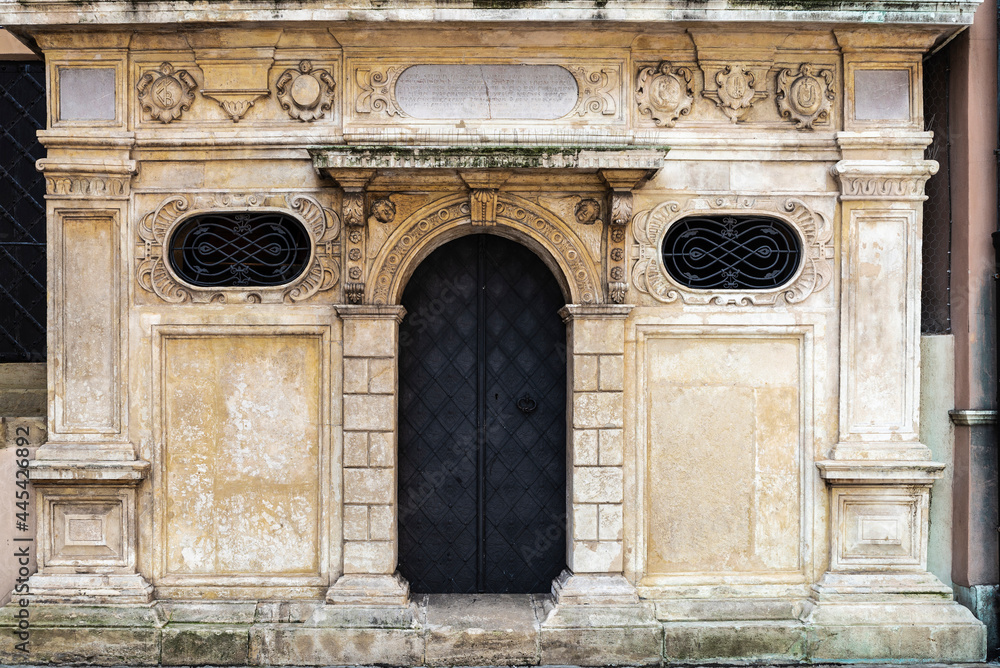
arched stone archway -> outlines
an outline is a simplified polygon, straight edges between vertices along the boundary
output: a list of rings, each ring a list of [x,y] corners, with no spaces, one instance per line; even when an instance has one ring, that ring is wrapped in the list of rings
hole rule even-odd
[[[375,305],[398,304],[407,280],[417,265],[435,249],[446,242],[468,234],[488,232],[520,242],[534,251],[549,267],[559,282],[568,304],[598,304],[604,301],[599,272],[600,261],[592,256],[572,229],[557,216],[534,203],[510,193],[499,193],[497,197],[495,225],[474,225],[470,210],[470,200],[467,193],[455,193],[436,200],[413,213],[394,231],[374,260],[365,301]]]

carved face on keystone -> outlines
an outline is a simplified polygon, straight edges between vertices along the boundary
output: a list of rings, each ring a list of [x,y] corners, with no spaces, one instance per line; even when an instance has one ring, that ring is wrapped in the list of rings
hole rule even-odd
[[[597,219],[600,213],[600,204],[594,199],[588,198],[580,201],[576,206],[575,211],[575,216],[578,223],[586,225],[593,224]]]

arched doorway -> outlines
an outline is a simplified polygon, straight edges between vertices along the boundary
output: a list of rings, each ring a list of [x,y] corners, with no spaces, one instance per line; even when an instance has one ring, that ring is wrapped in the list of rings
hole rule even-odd
[[[401,298],[408,314],[399,327],[399,455],[398,484],[399,570],[416,593],[532,593],[549,591],[552,579],[566,566],[566,365],[565,328],[557,312],[566,302],[552,273],[532,251],[504,238],[485,234],[462,237],[437,249],[416,268]]]

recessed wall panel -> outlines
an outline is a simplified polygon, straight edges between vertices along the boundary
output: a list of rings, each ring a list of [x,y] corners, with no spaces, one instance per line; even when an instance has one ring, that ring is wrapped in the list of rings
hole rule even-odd
[[[801,341],[798,337],[746,338],[685,337],[651,337],[646,341],[647,499],[647,574],[757,572],[793,571],[799,569],[801,524],[800,465],[802,455],[800,365]]]

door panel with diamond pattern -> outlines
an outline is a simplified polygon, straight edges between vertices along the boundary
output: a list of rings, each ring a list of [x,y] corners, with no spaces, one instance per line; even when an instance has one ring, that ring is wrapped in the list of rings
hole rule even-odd
[[[435,251],[420,265],[409,282],[402,300],[408,314],[400,327],[399,403],[399,569],[417,593],[544,593],[565,564],[566,451],[565,446],[565,330],[557,311],[565,302],[550,270],[529,249],[497,236],[478,235],[456,240]]]

